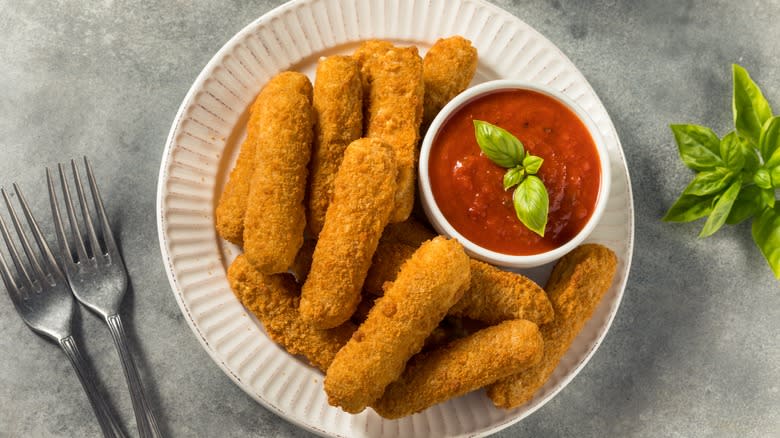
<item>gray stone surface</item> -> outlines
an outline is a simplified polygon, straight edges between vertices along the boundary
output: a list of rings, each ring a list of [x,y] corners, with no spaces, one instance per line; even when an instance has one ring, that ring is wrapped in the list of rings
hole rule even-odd
[[[668,123],[691,122],[711,126],[722,135],[730,128],[730,64],[737,61],[748,68],[774,106],[780,109],[779,2],[683,1],[502,1],[497,2],[554,41],[586,75],[611,114],[624,146],[634,187],[636,211],[636,249],[630,278],[621,309],[606,340],[582,373],[557,397],[533,415],[496,436],[602,437],[607,436],[776,436],[780,426],[780,296],[777,282],[750,241],[749,226],[730,227],[705,240],[695,239],[701,224],[662,224],[659,219],[691,175],[677,159]],[[159,253],[154,210],[157,174],[163,145],[175,112],[194,78],[219,47],[242,27],[281,1],[176,1],[26,2],[0,0],[0,186],[18,182],[41,217],[48,213],[42,168],[84,153],[92,158],[134,283],[123,311],[146,385],[150,388],[164,430],[168,436],[309,436],[263,408],[230,381],[204,352],[184,321],[169,288]],[[2,292],[0,308],[0,437],[95,436],[100,432],[78,383],[57,347],[30,333]],[[109,334],[93,315],[81,310],[76,325],[105,392],[120,414],[126,430],[135,435],[130,402]]]

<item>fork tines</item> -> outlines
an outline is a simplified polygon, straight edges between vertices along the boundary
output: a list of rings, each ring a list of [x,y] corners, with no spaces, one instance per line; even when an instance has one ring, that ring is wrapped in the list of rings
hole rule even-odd
[[[84,161],[91,194],[99,228],[95,226],[77,165],[75,160],[71,160],[71,166],[82,217],[84,230],[86,232],[88,245],[85,245],[82,233],[73,203],[63,164],[58,164],[59,175],[69,226],[71,233],[67,233],[62,218],[52,176],[50,170],[46,169],[48,187],[58,242],[62,253],[71,255],[75,263],[91,261],[97,259],[98,255],[109,257],[116,248],[91,165],[85,156]]]
[[[27,263],[22,259],[6,224],[5,220],[0,215],[0,230],[16,272],[16,276],[6,262],[4,258],[0,253],[0,273],[9,292],[14,300],[25,297],[27,291],[41,291],[43,282],[53,283],[55,277],[62,278],[62,273],[18,185],[12,184],[31,232],[42,255],[40,260],[32,249],[22,224],[16,213],[9,196],[5,189],[0,189],[18,237],[18,241],[27,259]]]

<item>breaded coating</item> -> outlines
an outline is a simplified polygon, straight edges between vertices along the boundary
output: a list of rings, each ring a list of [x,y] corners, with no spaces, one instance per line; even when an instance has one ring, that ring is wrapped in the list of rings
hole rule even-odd
[[[238,158],[221,195],[215,213],[216,229],[220,237],[237,245],[243,245],[243,238],[244,222],[251,179],[255,168],[255,152],[257,141],[257,135],[261,121],[259,117],[260,111],[256,108],[261,105],[260,100],[256,98],[249,111],[246,138],[241,144]]]
[[[303,241],[303,233],[305,226],[305,210],[303,202],[305,191],[311,147],[313,118],[311,105],[312,87],[306,75],[293,72],[283,72],[271,79],[258,96],[257,116],[259,121],[254,172],[250,184],[244,228],[244,250],[248,260],[264,274],[285,272],[292,263]]]
[[[477,50],[472,46],[470,41],[460,36],[454,36],[447,38],[439,39],[426,54],[423,61],[423,75],[425,88],[423,126],[428,126],[443,107],[458,94],[465,90],[473,79],[476,71],[478,60]]]
[[[450,309],[448,315],[466,317],[490,324],[495,324],[508,319],[524,319],[540,325],[552,321],[554,313],[552,306],[544,290],[533,281],[523,275],[502,270],[491,265],[472,259],[471,264],[471,281],[470,286],[460,301]]]
[[[541,331],[544,342],[544,356],[539,364],[527,370],[500,380],[488,387],[487,394],[496,406],[509,409],[519,406],[530,400],[536,391],[543,386],[591,315],[611,284],[616,268],[616,256],[609,248],[595,244],[586,244],[578,247],[561,259],[554,268],[546,288],[555,312],[555,317],[552,322],[541,327]]]
[[[328,368],[336,354],[347,342],[356,329],[355,325],[348,322],[336,328],[325,330],[318,329],[304,322],[298,312],[299,288],[290,274],[263,275],[250,264],[244,255],[239,255],[228,269],[228,279],[233,292],[246,308],[254,314],[262,323],[269,337],[292,354],[304,356],[311,364],[324,372]]]
[[[396,277],[404,263],[414,254],[416,247],[400,243],[391,243],[381,240],[374,255],[363,285],[363,290],[368,293],[377,296],[381,296],[383,292],[383,287],[386,282],[392,282]]]
[[[327,371],[324,383],[329,403],[351,413],[358,413],[381,396],[387,386],[401,375],[408,359],[420,351],[426,339],[440,322],[449,308],[459,299],[469,280],[469,260],[458,241],[438,237],[423,244],[405,264],[394,283],[387,288],[384,296],[377,301],[364,322],[340,351]]]
[[[426,351],[437,347],[443,345],[457,337],[457,334],[452,332],[450,326],[445,318],[440,325],[436,327],[426,339],[423,347],[421,351]],[[364,294],[356,310],[350,319],[350,321],[358,325],[362,324],[366,320],[378,297]]]
[[[303,284],[305,281],[311,268],[314,250],[316,245],[316,240],[310,239],[305,239],[288,271],[294,275],[298,283]]]
[[[543,347],[542,337],[536,324],[523,320],[509,320],[482,330],[432,351],[420,354],[411,359],[401,377],[389,385],[380,399],[372,404],[373,409],[384,418],[395,419],[414,414],[436,404],[481,388],[500,379],[517,373],[538,363],[542,357]]]
[[[383,241],[401,243],[418,248],[424,242],[431,239],[437,235],[426,225],[411,216],[407,221],[389,224],[383,233],[381,240]]]
[[[378,297],[369,294],[361,295],[361,299],[357,307],[350,320],[354,323],[359,325],[363,323],[366,319],[371,309],[374,305]]]
[[[364,97],[366,102],[365,125],[365,136],[373,138],[378,138],[393,146],[399,169],[397,194],[395,200],[395,209],[390,222],[401,222],[409,217],[414,204],[416,164],[418,153],[419,131],[422,119],[424,89],[423,85],[422,62],[416,47],[395,47],[384,42],[372,40],[364,43],[358,48],[353,56],[360,65],[362,78],[366,87]]]
[[[327,211],[323,228],[313,254],[312,266],[302,290],[300,311],[303,319],[320,328],[329,328],[337,326],[350,318],[360,300],[361,288],[378,242],[392,212],[397,167],[392,148],[380,140],[367,138],[354,141],[346,149],[343,161],[336,176],[333,199]]]
[[[333,194],[333,183],[347,146],[354,140],[361,138],[363,127],[362,107],[363,101],[363,91],[358,63],[350,56],[331,56],[318,61],[313,93],[313,105],[315,118],[314,137],[310,167],[311,173],[309,179],[307,221],[310,230],[316,238],[319,234],[323,225],[326,211]]]
[[[395,46],[389,41],[372,39],[363,41],[353,54],[352,57],[361,69],[361,80],[363,91],[363,108],[367,111],[369,104],[368,98],[370,94],[370,69],[362,67],[373,63],[388,51],[394,49]],[[367,118],[364,118],[364,132],[367,125]]]
[[[471,276],[470,285],[461,299],[449,310],[448,315],[468,318],[491,324],[511,319],[524,319],[540,325],[553,320],[553,308],[544,290],[531,280],[523,275],[502,270],[486,263],[470,259]],[[363,289],[370,294],[381,295],[383,285],[394,280],[402,265],[415,251],[414,247],[400,243],[389,243],[383,239],[378,246],[364,283]]]

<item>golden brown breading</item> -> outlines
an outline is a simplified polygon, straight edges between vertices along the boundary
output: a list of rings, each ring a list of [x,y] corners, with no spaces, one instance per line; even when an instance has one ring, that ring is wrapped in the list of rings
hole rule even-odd
[[[380,139],[394,147],[399,169],[395,208],[390,222],[400,222],[408,219],[414,204],[416,163],[418,152],[419,129],[422,120],[423,98],[423,85],[422,62],[416,47],[394,47],[385,42],[372,40],[362,44],[353,55],[361,67],[361,73],[367,90],[363,89],[366,103],[366,136]]]
[[[311,268],[314,250],[316,245],[316,240],[310,239],[306,239],[299,250],[289,270],[295,277],[298,283],[303,284],[305,281]]]
[[[389,224],[385,229],[382,236],[382,241],[402,243],[417,248],[424,242],[431,239],[437,235],[426,225],[411,216],[407,221]]]
[[[348,320],[359,302],[362,285],[378,242],[392,212],[397,166],[392,147],[377,139],[364,138],[355,141],[348,146],[334,183],[334,195],[326,214],[323,228],[313,254],[312,266],[302,290],[300,313],[305,320],[320,328],[332,328]]]
[[[244,226],[244,248],[247,258],[257,269],[266,274],[285,272],[292,263],[303,241],[303,231],[305,227],[305,210],[303,202],[307,177],[307,166],[310,155],[313,119],[311,103],[312,87],[307,77],[296,72],[283,72],[271,79],[258,96],[257,116],[260,121],[257,134],[257,147],[255,153],[255,170],[251,180]]]
[[[370,69],[362,67],[375,62],[377,59],[388,51],[393,49],[394,45],[390,41],[372,39],[363,41],[353,53],[352,57],[361,69],[361,80],[363,88],[363,106],[367,113],[369,102],[368,98],[370,94]],[[364,132],[368,120],[364,116]]]
[[[363,122],[362,114],[363,92],[359,68],[354,59],[348,56],[331,56],[318,61],[313,94],[313,103],[315,119],[314,130],[314,139],[310,166],[311,174],[309,179],[307,220],[309,228],[315,237],[319,235],[323,225],[326,211],[333,194],[333,182],[343,157],[344,151],[349,144],[362,136]]]
[[[470,259],[471,279],[469,287],[459,301],[449,310],[448,315],[468,318],[491,324],[511,319],[525,319],[537,324],[545,324],[553,319],[553,310],[549,300],[543,289],[531,280],[523,275],[502,270],[486,263]],[[414,247],[400,243],[389,243],[383,239],[378,246],[364,283],[363,289],[370,294],[381,295],[383,283],[394,280],[402,265],[415,251]]]
[[[255,167],[255,153],[258,129],[262,122],[259,117],[260,111],[256,108],[261,105],[260,99],[256,99],[250,108],[246,137],[240,147],[239,156],[220,197],[215,213],[216,228],[219,235],[224,239],[237,245],[243,245],[244,221],[247,205],[250,183]]]
[[[357,413],[376,400],[383,394],[385,387],[400,376],[409,358],[420,351],[425,340],[444,317],[445,313],[460,297],[469,279],[469,260],[458,241],[438,237],[423,244],[405,264],[394,283],[387,288],[383,297],[379,299],[369,313],[368,317],[337,355],[327,372],[324,384],[329,403],[351,413]]]
[[[244,255],[239,255],[228,269],[228,279],[234,293],[244,306],[261,321],[269,337],[292,354],[304,356],[313,365],[323,371],[327,369],[338,351],[349,339],[357,327],[353,324],[348,322],[336,328],[325,330],[317,329],[303,321],[298,312],[299,288],[290,274],[278,274],[266,276],[257,271],[246,259]]]
[[[383,292],[383,287],[385,283],[395,280],[398,273],[406,260],[407,260],[414,254],[416,247],[399,243],[391,243],[381,239],[374,255],[363,285],[363,290],[368,293],[377,296],[381,296]]]
[[[538,365],[519,373],[500,380],[488,387],[487,394],[496,406],[509,409],[519,406],[531,399],[536,391],[544,385],[582,328],[593,313],[597,305],[611,285],[616,268],[616,256],[609,248],[595,244],[586,244],[578,247],[561,259],[554,268],[546,288],[555,312],[555,320],[540,327],[544,343],[544,352],[542,360]]]
[[[433,405],[475,390],[534,365],[542,358],[543,342],[537,325],[525,320],[510,320],[481,330],[465,338],[457,340],[430,352],[419,354],[411,359],[401,377],[389,385],[381,398],[372,404],[373,409],[384,418],[395,419],[419,412]]]
[[[371,309],[374,305],[378,297],[371,295],[367,294],[363,294],[359,303],[355,311],[350,319],[354,323],[360,325],[365,321]]]
[[[458,94],[465,90],[475,75],[478,62],[477,50],[472,46],[470,41],[460,36],[454,36],[449,38],[439,39],[426,54],[423,61],[423,74],[425,91],[424,106],[423,126],[428,126],[443,107]]]
[[[449,315],[466,317],[490,324],[494,324],[509,319],[524,319],[540,325],[547,323],[553,319],[553,308],[544,290],[530,279],[520,274],[504,271],[491,265],[472,259],[470,264],[472,274],[470,286],[460,301],[450,309]]]

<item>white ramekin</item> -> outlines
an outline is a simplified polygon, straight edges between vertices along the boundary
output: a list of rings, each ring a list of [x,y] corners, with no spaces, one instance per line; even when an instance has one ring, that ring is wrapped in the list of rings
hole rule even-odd
[[[585,111],[570,98],[557,91],[545,86],[514,80],[496,80],[480,84],[466,90],[457,96],[444,107],[432,122],[425,136],[421,147],[419,165],[419,182],[422,204],[429,220],[439,233],[458,240],[471,256],[492,264],[513,268],[529,268],[543,265],[558,259],[583,242],[593,230],[599,221],[605,208],[609,194],[611,177],[608,152],[602,136],[594,123]],[[463,106],[476,98],[501,90],[528,90],[537,92],[553,98],[571,110],[583,123],[594,141],[599,158],[601,178],[596,204],[593,212],[588,221],[578,234],[561,246],[549,251],[532,255],[509,255],[487,249],[471,241],[458,232],[445,218],[436,202],[431,188],[428,165],[431,147],[439,131],[450,116]]]

